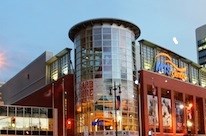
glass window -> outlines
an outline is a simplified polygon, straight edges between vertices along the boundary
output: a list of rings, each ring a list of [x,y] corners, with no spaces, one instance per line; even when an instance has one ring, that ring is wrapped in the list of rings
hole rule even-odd
[[[103,40],[110,40],[111,38],[111,34],[103,34]]]
[[[58,61],[56,61],[52,63],[50,69],[51,67],[51,80],[57,80],[58,78]]]
[[[93,34],[101,34],[101,28],[93,28]]]
[[[112,67],[110,66],[104,66],[104,71],[111,71],[112,69]]]
[[[18,107],[16,108],[17,110],[16,116],[19,117],[23,117],[23,107]]]
[[[112,73],[110,72],[104,72],[104,78],[107,79],[111,79],[112,77]]]
[[[16,117],[16,129],[19,130],[23,130],[24,128],[24,118],[22,117]]]
[[[159,125],[158,109],[158,97],[156,92],[157,90],[157,88],[152,85],[147,85],[147,104],[148,110],[149,120],[149,124],[150,128],[154,128],[154,126],[156,127],[156,131],[158,131]]]
[[[186,73],[185,73],[187,77],[186,81],[189,81],[189,73],[188,75],[189,71],[189,67],[187,63],[181,60],[179,62],[179,67],[182,68],[186,68]]]
[[[25,108],[25,115],[24,113],[25,117],[31,117],[31,108]]]
[[[9,107],[9,116],[15,116],[15,107]]]
[[[204,123],[205,125],[204,121],[205,122],[203,118],[204,109],[203,106],[204,108],[203,102],[203,98],[197,97],[196,100],[196,107],[197,105],[196,110],[195,118],[197,119],[198,133],[199,134],[205,134],[205,126]]]
[[[26,130],[31,130],[31,129],[30,125],[31,127],[30,121],[31,123],[31,118],[29,117],[24,117],[24,122],[23,120],[24,124],[23,122],[24,128]]]
[[[112,40],[118,40],[119,38],[119,29],[115,28],[112,28]]]
[[[171,91],[166,89],[161,89],[161,97],[162,113],[163,129],[163,131],[168,133],[171,132],[172,132],[172,112],[171,97]]]
[[[201,70],[200,73],[200,82],[202,87],[206,87],[206,72],[205,72]]]
[[[52,109],[48,109],[48,118],[53,118],[53,110]]]
[[[190,74],[191,81],[192,83],[198,85],[199,84],[198,81],[198,69],[192,66],[190,66],[190,72],[191,76]]]
[[[200,53],[206,49],[206,44],[202,44],[202,45],[198,47],[198,51],[202,51],[199,53],[202,54]],[[201,56],[201,55],[200,54],[200,56]]]
[[[111,33],[111,28],[104,28],[103,26],[103,33]]]
[[[98,41],[102,40],[102,35],[100,33],[99,35],[95,35],[93,36],[95,41]]]
[[[122,29],[120,29],[120,35],[122,36],[126,36],[126,30]]]
[[[9,126],[8,127],[9,123],[9,118],[6,117],[5,119],[5,116],[0,116],[0,130],[7,130]]]
[[[111,46],[111,41],[109,40],[104,40],[103,42],[103,46]]]
[[[106,52],[111,53],[111,47],[104,47],[103,50],[104,53],[108,53]]]
[[[7,106],[0,106],[0,116],[7,116]]]
[[[204,64],[206,59],[206,56],[199,58],[199,62],[200,64]]]
[[[102,41],[100,40],[98,41],[94,41],[94,47],[101,47],[102,45]]]
[[[90,27],[89,29],[86,30],[86,35],[88,36],[92,35],[92,31]]]
[[[66,54],[60,59],[61,65],[60,63],[61,67],[61,75],[67,75],[69,70],[69,59],[68,61],[69,57],[68,59],[69,55],[70,54]]]
[[[142,48],[142,55],[141,53],[142,57],[142,64],[143,68],[148,70],[152,70],[152,68],[154,61],[154,49],[145,45],[143,45]]]
[[[173,57],[172,60],[173,63],[177,66],[178,66],[178,59],[177,59]]]
[[[31,123],[31,129],[34,131],[38,131],[39,129],[39,125],[40,123],[39,118],[36,117],[37,118],[33,117],[35,118],[32,118]]]
[[[183,101],[183,94],[178,92],[174,92],[175,103],[176,117],[176,132],[179,133],[183,133],[184,127],[184,108],[182,108],[184,104]]]
[[[45,118],[47,117],[47,109],[45,108],[40,108],[40,117]]]
[[[39,108],[32,108],[32,117],[39,117]]]

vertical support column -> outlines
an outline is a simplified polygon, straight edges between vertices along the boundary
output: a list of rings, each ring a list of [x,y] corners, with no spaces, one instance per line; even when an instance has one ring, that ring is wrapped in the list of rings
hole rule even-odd
[[[176,135],[176,123],[177,125],[176,120],[176,109],[175,105],[176,107],[175,103],[174,92],[175,91],[171,90],[171,96],[172,110],[172,131],[174,136]]]
[[[63,125],[62,123],[63,129],[63,136],[67,136],[66,129],[65,120],[66,122],[65,117],[66,117],[65,110],[65,95],[64,82],[64,78],[62,78],[62,104],[63,108],[62,106],[63,112],[62,111],[63,115],[62,118],[63,116]]]
[[[54,136],[58,135],[57,132],[58,132],[57,129],[57,124],[56,119],[57,121],[57,115],[56,117],[57,113],[56,111],[55,113],[55,84],[56,83],[52,82],[51,91],[52,103],[52,107],[53,121],[53,134]]]
[[[204,115],[203,113],[204,117],[204,130],[205,132],[203,133],[206,133],[206,111],[205,113],[206,109],[206,99],[204,97],[203,99],[203,111]]]
[[[162,104],[161,100],[161,96],[162,98],[161,93],[161,88],[157,88],[158,92],[157,90],[158,94],[158,111],[159,115],[158,113],[159,119],[159,125],[160,131],[160,135],[163,135],[163,124],[162,111],[162,106],[161,102]]]
[[[184,134],[187,134],[187,112],[186,108],[184,108],[184,119],[183,123],[184,129]],[[186,99],[186,96],[183,92],[183,101],[185,107]]]
[[[148,91],[147,93],[147,88],[146,84],[143,84],[142,82],[142,89],[141,93],[142,99],[141,98],[142,105],[141,103],[142,110],[141,108],[142,118],[143,116],[142,121],[142,126],[144,127],[141,127],[145,130],[142,130],[142,132],[143,136],[146,136],[149,130],[149,120],[148,116],[149,118],[148,112],[149,114],[148,110],[147,106],[148,108],[147,98],[148,100],[147,95]]]
[[[141,112],[141,104],[142,106],[141,102],[142,104],[141,99],[142,95],[141,97],[141,90],[142,92],[141,88],[142,88],[140,83],[138,83],[137,87],[138,91],[137,89],[138,95],[137,93],[138,97],[138,110],[139,118],[138,119],[139,123],[138,121],[139,125],[139,135],[142,136],[143,135],[142,132],[142,120],[143,118]]]
[[[196,103],[197,105],[196,101],[196,97],[194,95],[192,96],[194,109],[193,108],[194,112],[194,116],[193,114],[194,122],[193,124],[195,125],[193,127],[194,131],[195,136],[198,132],[197,123],[198,125],[198,120],[196,115],[197,113],[196,109],[197,109]]]

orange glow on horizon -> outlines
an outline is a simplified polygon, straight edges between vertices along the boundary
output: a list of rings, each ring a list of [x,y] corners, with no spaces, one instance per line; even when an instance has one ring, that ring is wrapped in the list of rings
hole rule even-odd
[[[2,53],[0,53],[0,68],[3,68],[5,64],[5,55]]]

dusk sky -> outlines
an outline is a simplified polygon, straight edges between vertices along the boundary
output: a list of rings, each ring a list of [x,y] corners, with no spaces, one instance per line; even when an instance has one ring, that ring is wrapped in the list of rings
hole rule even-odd
[[[0,6],[0,81],[6,82],[45,51],[50,51],[55,54],[67,47],[73,49],[73,44],[68,37],[68,32],[71,27],[80,22],[91,19],[98,18],[116,18],[126,20],[135,24],[141,29],[141,35],[137,40],[145,39],[173,51],[180,55],[197,63],[196,39],[195,36],[195,29],[205,24],[206,24],[206,12],[205,10],[206,0],[167,0],[169,1],[161,0],[80,0],[6,0],[2,0]],[[177,45],[174,44],[173,37],[176,37],[178,41]]]

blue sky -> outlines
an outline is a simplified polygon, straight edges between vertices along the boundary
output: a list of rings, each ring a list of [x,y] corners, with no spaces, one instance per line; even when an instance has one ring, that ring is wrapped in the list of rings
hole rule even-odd
[[[162,0],[80,0],[6,0],[2,0],[0,6],[0,60],[4,63],[0,62],[0,81],[7,81],[14,76],[21,70],[45,51],[50,51],[55,54],[57,53],[66,47],[73,48],[73,44],[68,37],[68,30],[74,25],[82,21],[95,18],[107,17],[123,19],[131,22],[137,25],[141,30],[141,35],[137,41],[141,39],[145,39],[150,41],[175,52],[197,63],[195,33],[195,29],[200,26],[206,24],[205,6],[206,2],[205,0],[172,0],[168,1]],[[177,37],[179,44],[175,45],[172,40],[173,36]]]

